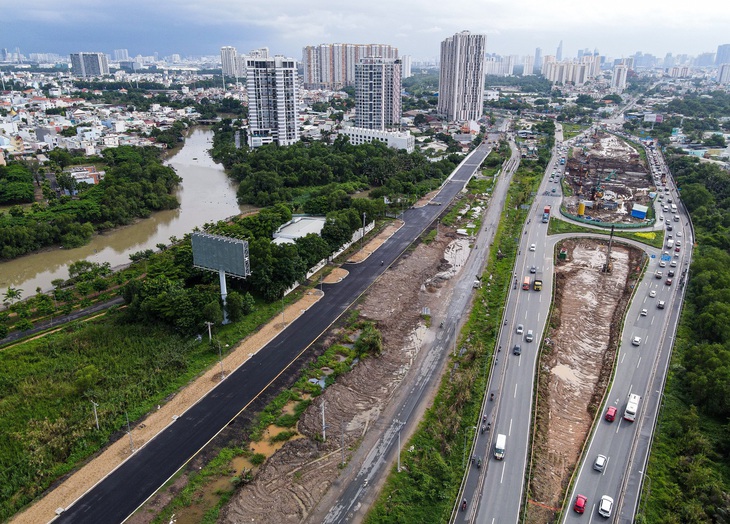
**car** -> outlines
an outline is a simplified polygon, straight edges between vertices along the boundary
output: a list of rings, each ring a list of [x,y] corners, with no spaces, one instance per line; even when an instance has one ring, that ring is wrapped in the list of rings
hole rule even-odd
[[[536,266],[531,266],[530,271],[531,274],[535,274],[536,272]]]
[[[667,278],[665,282],[665,285],[670,286],[671,286],[673,281],[672,278]]]
[[[671,231],[673,230],[673,226],[670,224],[668,224],[666,229],[668,230],[666,231]]]
[[[606,495],[603,495],[598,506],[598,514],[606,518],[610,517],[611,515],[613,504],[614,502],[612,498]]]
[[[647,316],[648,312],[646,308],[644,308],[643,310],[642,308],[640,315],[643,316]]]
[[[661,300],[660,300],[657,305],[658,309],[664,309],[665,307],[665,301]]]
[[[551,192],[554,193],[556,193],[556,188],[552,188]]]
[[[675,253],[679,253],[680,251],[680,246],[676,246],[675,249]]]
[[[658,269],[655,273],[655,278],[657,279],[661,279],[663,276],[663,272],[659,270]]]
[[[653,298],[656,297],[656,290],[651,290],[649,293],[649,297]]]
[[[518,324],[516,331],[516,333],[522,335],[524,331],[524,327],[523,324]]]
[[[676,234],[677,237],[682,237],[683,235],[681,231],[678,231]]]
[[[593,467],[594,470],[602,472],[604,469],[607,462],[607,457],[604,455],[599,454],[596,458],[594,462]]]
[[[666,261],[663,260],[659,262],[659,267],[663,267],[662,268],[666,267]]]
[[[525,337],[526,342],[532,342],[534,338],[533,330],[527,330]]]
[[[606,411],[605,416],[605,420],[609,422],[613,422],[617,413],[617,408],[614,406],[609,406]]]
[[[662,215],[660,215],[659,220],[663,222],[664,220],[664,216]]]
[[[677,262],[676,260],[672,260],[669,265],[671,266],[669,267],[677,267]]]
[[[536,243],[535,245],[534,243],[530,245],[529,250],[534,252],[535,250],[536,252]]]
[[[579,494],[580,495],[577,495],[575,503],[573,508],[575,512],[581,514],[585,512],[585,509],[587,505],[587,497],[583,495]]]
[[[673,270],[669,270],[668,273],[668,277],[674,277],[675,273],[675,271]]]
[[[640,346],[641,342],[641,337],[637,336],[634,336],[633,340],[632,338],[632,345],[636,346]]]
[[[521,348],[520,344],[515,344],[513,348],[513,354],[516,355],[520,355],[521,353]]]

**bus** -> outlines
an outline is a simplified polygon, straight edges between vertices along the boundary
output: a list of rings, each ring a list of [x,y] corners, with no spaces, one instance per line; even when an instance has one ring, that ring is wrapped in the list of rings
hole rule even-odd
[[[529,276],[525,276],[523,281],[522,288],[524,290],[530,290],[531,280]]]

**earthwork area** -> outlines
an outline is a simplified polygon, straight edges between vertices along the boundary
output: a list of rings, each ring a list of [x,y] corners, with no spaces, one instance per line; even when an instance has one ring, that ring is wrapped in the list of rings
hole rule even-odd
[[[632,285],[641,273],[643,253],[638,249],[614,244],[612,251],[613,266],[611,273],[602,273],[602,267],[605,261],[606,243],[587,239],[563,241],[567,256],[565,260],[558,260],[556,264],[554,304],[538,367],[539,373],[535,435],[526,523],[553,522],[559,509],[601,401],[609,383],[621,335],[622,321],[632,293]]]

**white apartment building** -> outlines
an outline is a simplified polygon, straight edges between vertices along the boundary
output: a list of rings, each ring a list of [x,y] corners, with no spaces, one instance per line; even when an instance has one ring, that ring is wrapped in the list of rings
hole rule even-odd
[[[726,84],[724,85],[730,84],[730,63],[720,64],[718,71],[718,75],[717,80],[719,84]]]
[[[252,148],[271,143],[284,146],[293,144],[299,140],[298,110],[298,77],[296,60],[278,55],[274,57],[250,57],[246,59],[246,82],[249,101],[249,129],[248,144]]]
[[[101,76],[110,74],[107,57],[104,53],[92,52],[94,53],[84,52],[79,53],[74,53],[70,54],[73,73],[78,76],[83,77],[88,77]]]
[[[223,46],[220,51],[221,56],[222,72],[223,75],[229,77],[239,77],[239,66],[236,48],[231,46]]]
[[[402,69],[402,78],[408,78],[412,76],[412,57],[409,55],[404,55],[401,57]]]
[[[395,149],[401,149],[405,150],[409,153],[413,152],[415,145],[415,140],[409,131],[388,131],[355,127],[344,127],[339,133],[349,137],[350,142],[354,145],[358,145],[372,142],[376,140],[386,143],[388,147]]]
[[[534,56],[530,55],[526,55],[523,59],[523,76],[530,76],[534,74]]]
[[[614,67],[613,75],[611,85],[612,90],[618,93],[622,92],[626,88],[626,84],[628,71],[628,66],[624,64],[620,64],[615,66]]]
[[[399,59],[376,58],[362,58],[355,68],[355,109],[356,113],[355,118],[356,126],[361,128],[383,130],[387,127],[394,126],[399,126],[402,112],[401,85],[402,64]]]
[[[455,121],[477,120],[483,115],[484,79],[484,59],[486,47],[486,35],[472,34],[467,30],[448,38],[441,43],[441,63],[439,85],[438,112],[444,115],[450,120]]]
[[[362,58],[377,57],[392,59],[399,58],[398,49],[390,45],[384,44],[348,44],[336,43],[304,47],[302,52],[303,80],[304,87],[308,89],[328,89],[335,90],[355,83],[355,66]]]

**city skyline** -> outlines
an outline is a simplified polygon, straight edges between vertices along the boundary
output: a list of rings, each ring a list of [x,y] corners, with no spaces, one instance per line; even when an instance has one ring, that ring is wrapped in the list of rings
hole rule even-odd
[[[30,0],[4,6],[5,23],[0,40],[0,48],[19,49],[23,54],[44,53],[102,52],[112,54],[115,49],[129,49],[129,55],[217,55],[222,46],[230,45],[242,50],[269,46],[273,53],[300,58],[303,46],[334,42],[383,43],[398,47],[402,54],[412,55],[415,61],[433,60],[439,56],[439,45],[444,38],[463,30],[487,35],[487,51],[502,54],[532,55],[536,47],[554,51],[562,39],[564,57],[575,56],[579,48],[598,48],[602,54],[617,58],[631,55],[638,51],[662,57],[667,53],[695,55],[714,51],[728,40],[726,29],[730,24],[730,11],[706,0],[667,8],[666,3],[655,0],[639,3],[620,0],[605,4],[577,4],[564,0],[547,3],[534,0],[506,5],[495,1],[466,0],[457,12],[447,2],[405,0],[395,3],[380,1],[343,7],[332,0],[323,0],[315,7],[285,0],[267,4],[246,5],[232,0],[220,0],[203,5],[189,0],[153,3],[131,0],[123,7],[78,0],[65,1],[63,10],[54,7],[46,0]]]

